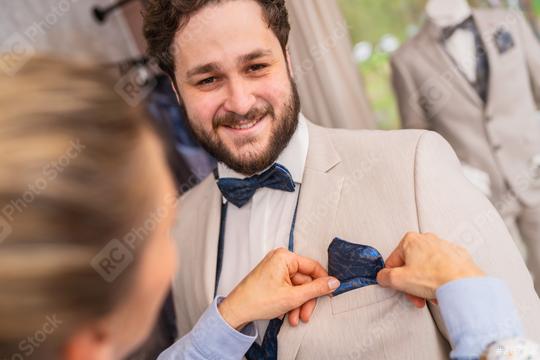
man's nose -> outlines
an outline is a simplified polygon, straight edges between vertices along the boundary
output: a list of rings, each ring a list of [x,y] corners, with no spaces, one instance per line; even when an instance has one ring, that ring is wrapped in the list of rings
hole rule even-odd
[[[252,109],[256,102],[255,96],[253,95],[249,86],[246,82],[239,80],[230,82],[228,91],[227,98],[224,104],[224,108],[227,112],[231,112],[235,113],[239,115],[245,115]]]

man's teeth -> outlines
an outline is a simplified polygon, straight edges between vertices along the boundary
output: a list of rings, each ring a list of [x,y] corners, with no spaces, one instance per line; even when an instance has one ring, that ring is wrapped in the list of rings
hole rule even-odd
[[[245,130],[243,129],[248,129],[254,126],[257,122],[257,120],[252,120],[254,121],[247,122],[247,123],[231,125],[230,127],[234,129]]]

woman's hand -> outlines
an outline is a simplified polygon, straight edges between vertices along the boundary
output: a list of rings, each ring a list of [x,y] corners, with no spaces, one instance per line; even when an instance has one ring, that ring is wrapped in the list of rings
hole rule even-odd
[[[390,287],[408,294],[408,298],[418,307],[424,307],[426,300],[436,300],[436,290],[443,285],[451,281],[469,277],[481,277],[485,275],[477,266],[467,251],[463,247],[440,239],[435,234],[428,234],[408,233],[388,258],[384,269],[377,274],[377,282],[384,287]]]
[[[316,298],[332,293],[339,285],[339,281],[333,277],[329,277],[326,271],[319,263],[314,260],[303,257],[283,249],[277,249],[270,252],[248,276],[244,279],[218,307],[223,318],[234,328],[240,329],[250,322],[257,320],[269,320],[289,313],[289,322],[292,326],[296,326],[300,320],[308,322],[316,303]]]

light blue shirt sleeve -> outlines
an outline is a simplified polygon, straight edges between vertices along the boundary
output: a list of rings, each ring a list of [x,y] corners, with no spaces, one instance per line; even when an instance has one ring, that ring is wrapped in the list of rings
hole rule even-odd
[[[224,298],[218,297],[201,317],[191,332],[179,340],[160,355],[157,360],[241,360],[246,353],[257,338],[257,332],[253,324],[249,324],[240,332],[234,329],[222,318],[217,306]]]
[[[492,342],[505,339],[522,336],[523,332],[521,322],[508,287],[499,279],[488,277],[479,277],[453,281],[439,288],[436,294],[442,317],[445,323],[453,350],[451,354],[451,359],[478,359]]]

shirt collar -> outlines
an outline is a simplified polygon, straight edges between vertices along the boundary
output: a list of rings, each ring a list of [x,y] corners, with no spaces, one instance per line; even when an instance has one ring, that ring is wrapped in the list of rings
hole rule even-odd
[[[445,28],[439,25],[433,20],[427,16],[424,26],[426,28],[426,32],[430,35],[429,36],[433,38],[437,41],[445,41],[444,35],[443,33]],[[473,10],[471,15],[462,21],[465,21],[471,18],[476,24],[476,14]]]
[[[307,121],[303,114],[299,114],[298,126],[289,143],[279,156],[276,162],[286,167],[291,174],[295,183],[301,184],[303,179],[304,170],[308,152],[309,144],[309,135]],[[219,161],[218,168],[219,178],[230,178],[243,179],[247,177],[231,169],[223,163]]]

